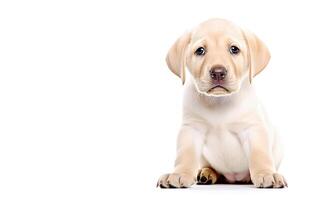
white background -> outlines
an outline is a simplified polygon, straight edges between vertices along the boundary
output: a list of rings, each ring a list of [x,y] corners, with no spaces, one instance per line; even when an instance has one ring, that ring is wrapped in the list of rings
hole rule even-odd
[[[0,199],[113,199],[127,198],[174,199],[204,198],[211,199],[243,199],[305,197],[321,197],[321,123],[322,50],[321,5],[312,1],[232,1],[132,1],[1,1],[0,6]],[[196,187],[186,190],[163,190],[154,188],[160,175],[172,170],[175,157],[176,136],[181,120],[182,84],[167,68],[164,59],[169,48],[180,35],[204,20],[214,17],[226,18],[255,32],[269,47],[272,57],[270,64],[254,81],[259,95],[275,125],[284,139],[286,153],[280,171],[288,180],[290,188],[282,190],[261,190],[248,186],[218,185],[206,187]]]

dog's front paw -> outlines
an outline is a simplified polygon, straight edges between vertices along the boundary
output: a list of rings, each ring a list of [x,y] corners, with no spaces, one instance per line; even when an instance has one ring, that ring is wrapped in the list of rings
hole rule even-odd
[[[277,173],[258,173],[254,175],[251,178],[254,185],[259,188],[280,188],[287,187],[287,183],[284,177],[281,175]]]
[[[159,180],[158,179],[157,187],[166,188],[186,188],[192,186],[196,181],[194,176],[192,175],[181,173],[172,173],[170,174],[166,174],[161,176]]]

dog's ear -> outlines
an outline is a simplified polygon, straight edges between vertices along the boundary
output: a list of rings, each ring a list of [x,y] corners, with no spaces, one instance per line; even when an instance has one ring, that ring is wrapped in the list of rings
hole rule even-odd
[[[179,77],[181,78],[183,85],[185,81],[185,77],[186,57],[186,53],[187,47],[190,42],[191,37],[191,33],[186,33],[180,37],[172,46],[168,52],[166,59],[167,64],[170,70]]]
[[[251,84],[251,82],[253,77],[254,77],[262,71],[267,65],[270,59],[270,53],[268,49],[264,43],[254,34],[246,30],[243,30],[244,39],[245,39],[247,47],[248,60],[249,70],[249,80]]]

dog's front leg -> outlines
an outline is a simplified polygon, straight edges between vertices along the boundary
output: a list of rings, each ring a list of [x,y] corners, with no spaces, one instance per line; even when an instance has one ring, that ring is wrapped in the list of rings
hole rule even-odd
[[[185,125],[181,127],[180,132],[178,136],[177,145],[177,155],[175,163],[175,168],[173,173],[167,174],[161,176],[158,182],[158,186],[162,188],[184,188],[189,187],[196,182],[196,177],[199,167],[200,155],[201,153],[202,137],[199,129],[189,126]]]
[[[272,154],[272,146],[268,131],[266,127],[259,125],[250,129],[247,135],[246,143],[246,153],[249,159],[249,167],[252,181],[256,187],[262,188],[266,188],[270,187],[279,188],[287,186],[287,184],[283,176],[277,173],[275,165]]]

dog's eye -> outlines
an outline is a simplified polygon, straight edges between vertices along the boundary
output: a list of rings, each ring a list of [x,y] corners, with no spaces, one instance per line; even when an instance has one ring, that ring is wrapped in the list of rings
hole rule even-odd
[[[239,53],[240,51],[240,49],[239,48],[235,46],[231,46],[229,50],[230,52],[230,53],[235,55]]]
[[[195,52],[196,55],[200,56],[205,55],[206,51],[203,47],[199,47]]]

